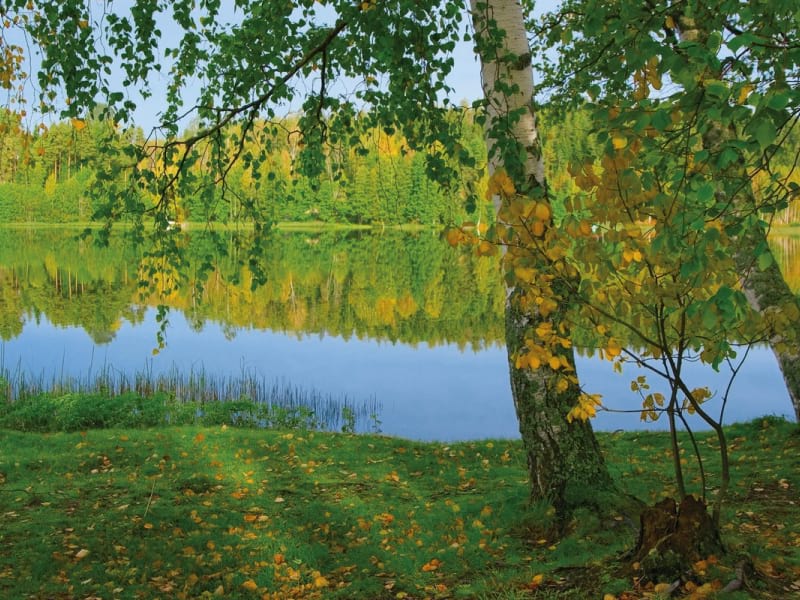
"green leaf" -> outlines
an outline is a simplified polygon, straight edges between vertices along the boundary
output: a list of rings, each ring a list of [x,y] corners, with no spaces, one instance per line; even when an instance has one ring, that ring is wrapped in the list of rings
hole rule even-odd
[[[699,201],[705,204],[713,200],[715,195],[715,188],[710,182],[706,182],[697,188],[697,197]]]
[[[764,271],[772,265],[773,261],[773,257],[771,252],[766,252],[759,255],[758,260],[758,267],[760,271]]]
[[[790,99],[788,92],[778,92],[768,96],[767,105],[770,109],[777,110],[784,110],[789,103]]]
[[[724,99],[728,97],[729,91],[727,83],[719,80],[707,80],[705,83],[705,89],[707,94],[712,97],[720,99]]]
[[[771,120],[763,119],[758,122],[753,133],[753,134],[760,147],[763,149],[767,149],[775,140],[777,136],[777,132],[775,127]]]

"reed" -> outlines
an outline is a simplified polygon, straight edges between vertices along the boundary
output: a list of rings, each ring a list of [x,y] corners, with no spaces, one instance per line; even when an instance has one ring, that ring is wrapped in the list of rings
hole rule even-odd
[[[7,404],[29,400],[38,396],[97,395],[110,398],[133,394],[145,398],[166,397],[178,404],[196,406],[200,412],[210,413],[217,405],[223,411],[235,402],[239,406],[251,404],[258,409],[263,408],[286,415],[294,415],[297,424],[316,429],[355,432],[378,432],[381,407],[375,396],[360,401],[345,394],[337,395],[298,385],[282,379],[272,379],[243,368],[239,373],[224,375],[209,372],[203,367],[182,371],[173,365],[168,371],[155,373],[150,362],[141,370],[129,373],[105,364],[98,372],[88,369],[85,375],[51,374],[26,372],[17,365],[13,370],[5,366],[0,352],[0,397]]]

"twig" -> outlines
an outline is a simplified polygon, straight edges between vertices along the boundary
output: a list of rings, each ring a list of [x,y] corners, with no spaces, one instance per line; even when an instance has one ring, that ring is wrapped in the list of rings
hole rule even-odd
[[[149,509],[151,505],[154,493],[154,489],[156,484],[156,479],[154,479],[149,498],[142,518],[145,519],[149,511]]]

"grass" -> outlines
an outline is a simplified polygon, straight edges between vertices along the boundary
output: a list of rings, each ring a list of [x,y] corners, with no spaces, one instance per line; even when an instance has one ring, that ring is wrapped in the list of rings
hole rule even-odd
[[[160,374],[147,369],[129,374],[109,366],[82,376],[35,376],[18,369],[13,371],[5,367],[0,348],[0,427],[29,431],[70,431],[93,428],[197,424],[213,425],[224,424],[264,427],[299,427],[352,432],[379,431],[380,405],[374,397],[359,402],[345,395],[335,396],[311,388],[294,385],[284,380],[272,380],[246,369],[235,375],[223,376],[208,372],[203,368],[180,371],[174,368]]]
[[[359,598],[370,599],[471,598],[500,600],[535,599],[632,598],[657,597],[653,583],[637,584],[635,570],[618,557],[635,542],[635,525],[622,516],[601,517],[589,512],[577,513],[564,538],[556,538],[547,506],[530,505],[520,442],[488,440],[446,445],[367,435],[336,434],[317,431],[252,429],[218,425],[37,433],[0,429],[0,598]],[[756,569],[748,591],[725,594],[725,598],[788,598],[800,594],[800,438],[796,425],[772,418],[728,428],[735,461],[733,493],[723,518],[728,554],[696,567],[697,583],[718,588],[733,577],[733,567],[742,555],[752,556]],[[623,490],[648,502],[671,491],[666,437],[660,433],[599,434],[608,462]],[[701,444],[713,445],[711,438],[701,437]]]

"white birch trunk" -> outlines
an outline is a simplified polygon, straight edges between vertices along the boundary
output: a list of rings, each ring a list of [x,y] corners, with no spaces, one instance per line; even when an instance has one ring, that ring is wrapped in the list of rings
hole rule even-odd
[[[513,399],[526,452],[534,499],[550,499],[560,514],[565,515],[576,505],[591,503],[597,499],[593,492],[612,488],[612,483],[589,422],[567,422],[566,415],[577,402],[579,389],[573,385],[565,392],[557,393],[552,383],[555,372],[545,366],[535,371],[515,368],[515,353],[523,347],[526,334],[542,317],[520,311],[515,300],[520,291],[512,287],[508,291],[506,310],[506,339]],[[534,87],[530,53],[522,8],[518,0],[470,0],[477,48],[480,59],[486,111],[485,135],[489,157],[489,172],[508,166],[502,155],[510,141],[516,142],[516,156],[524,147],[525,159],[520,173],[510,174],[518,191],[528,196],[545,193],[546,189],[544,164],[533,106]],[[571,348],[563,352],[574,368],[574,355]],[[500,211],[502,198],[494,197],[495,209]],[[498,129],[510,139],[498,139]],[[548,318],[556,323],[561,317],[557,314]],[[498,38],[498,29],[505,33]]]

